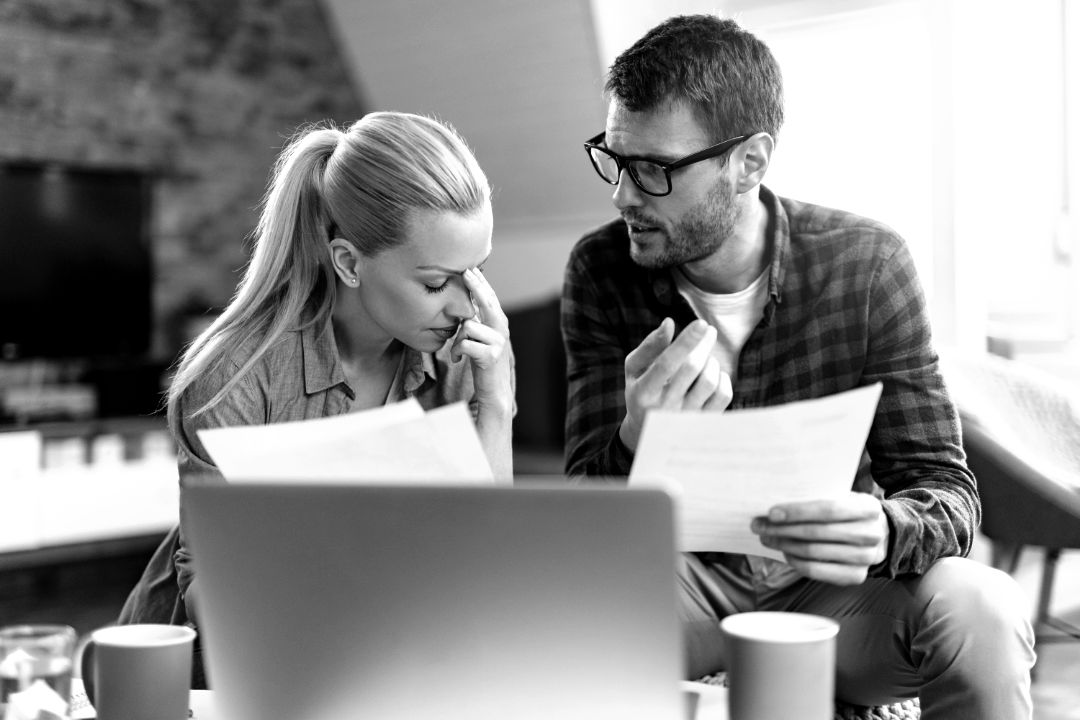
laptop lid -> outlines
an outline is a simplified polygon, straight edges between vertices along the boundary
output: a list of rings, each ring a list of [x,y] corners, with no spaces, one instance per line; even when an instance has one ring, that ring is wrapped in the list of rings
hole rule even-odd
[[[658,490],[575,487],[324,486],[304,485],[212,485],[187,488],[185,502],[198,585],[198,614],[209,681],[220,716],[229,720],[379,718],[520,719],[682,718],[682,656],[675,604],[675,539],[671,498]]]

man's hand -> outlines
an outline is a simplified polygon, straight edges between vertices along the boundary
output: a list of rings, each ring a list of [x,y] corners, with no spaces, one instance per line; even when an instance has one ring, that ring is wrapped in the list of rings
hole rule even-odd
[[[722,371],[712,353],[716,340],[716,330],[705,321],[695,320],[674,339],[674,322],[668,317],[625,359],[625,389],[626,415],[619,430],[622,441],[632,452],[636,450],[646,412],[654,408],[698,410],[723,410],[730,402],[733,394],[730,377]]]
[[[889,540],[889,525],[880,501],[870,494],[851,492],[847,496],[835,500],[813,501],[777,505],[770,509],[768,516],[753,519],[751,530],[759,535],[764,546],[783,552],[786,561],[801,574],[809,578],[838,585],[860,584],[866,579],[869,568],[885,559]]]

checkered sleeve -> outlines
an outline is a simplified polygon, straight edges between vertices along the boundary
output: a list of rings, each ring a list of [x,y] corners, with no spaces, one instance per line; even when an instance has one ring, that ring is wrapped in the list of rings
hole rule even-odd
[[[624,369],[625,352],[614,329],[618,324],[604,316],[607,311],[617,312],[613,302],[603,303],[601,293],[588,268],[595,265],[595,259],[585,260],[580,245],[571,256],[565,272],[561,307],[561,327],[566,351],[568,391],[565,431],[565,466],[568,476],[624,476],[629,474],[633,456],[618,437],[618,429],[625,414]]]
[[[867,384],[880,381],[884,387],[868,442],[873,480],[884,489],[884,507],[891,531],[888,559],[874,573],[891,577],[925,572],[937,558],[968,554],[981,514],[974,476],[966,467],[957,412],[947,393],[932,344],[927,307],[914,264],[905,244],[897,238],[876,268],[870,292],[868,312],[869,334],[863,379]]]

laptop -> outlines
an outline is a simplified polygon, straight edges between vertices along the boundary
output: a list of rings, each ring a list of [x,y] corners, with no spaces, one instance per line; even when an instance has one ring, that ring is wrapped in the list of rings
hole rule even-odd
[[[676,611],[675,544],[672,500],[660,490],[577,486],[359,486],[274,484],[192,486],[185,491],[185,510],[199,587],[199,622],[215,717],[231,720],[453,719],[615,719],[683,720],[685,714],[680,682],[683,658]]]

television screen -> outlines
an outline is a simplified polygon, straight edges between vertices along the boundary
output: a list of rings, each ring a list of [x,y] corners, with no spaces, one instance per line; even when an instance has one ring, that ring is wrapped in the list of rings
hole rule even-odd
[[[140,357],[149,350],[152,319],[152,271],[148,227],[150,194],[147,174],[135,171],[90,169],[40,164],[0,164],[0,351],[5,359]]]

